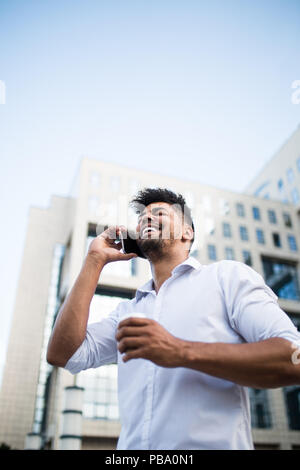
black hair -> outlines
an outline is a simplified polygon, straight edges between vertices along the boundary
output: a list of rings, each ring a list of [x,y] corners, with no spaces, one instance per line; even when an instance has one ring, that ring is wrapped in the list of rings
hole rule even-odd
[[[186,223],[187,223],[192,227],[193,231],[193,237],[191,241],[190,248],[194,240],[195,231],[190,208],[187,205],[184,197],[180,193],[176,193],[170,190],[165,188],[158,188],[145,188],[139,191],[135,197],[131,200],[130,204],[136,210],[136,214],[140,212],[140,206],[145,207],[152,203],[159,202],[164,202],[170,204],[176,204],[176,207],[180,207],[181,211],[185,218]]]

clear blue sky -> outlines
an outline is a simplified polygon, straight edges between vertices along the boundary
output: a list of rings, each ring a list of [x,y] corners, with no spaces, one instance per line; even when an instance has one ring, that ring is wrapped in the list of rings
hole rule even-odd
[[[0,153],[1,157],[0,196],[2,222],[1,239],[1,264],[0,377],[11,318],[25,235],[29,205],[47,206],[51,194],[67,194],[81,157],[86,156],[191,179],[241,192],[248,182],[300,124],[300,105],[291,104],[291,83],[300,77],[300,0],[135,0],[17,0],[0,0],[0,79],[6,83],[6,104],[0,106]]]

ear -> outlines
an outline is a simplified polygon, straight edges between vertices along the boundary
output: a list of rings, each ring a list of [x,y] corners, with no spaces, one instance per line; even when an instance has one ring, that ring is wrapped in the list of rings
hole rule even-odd
[[[183,240],[192,240],[193,238],[193,230],[191,226],[187,224],[185,224],[182,236]]]

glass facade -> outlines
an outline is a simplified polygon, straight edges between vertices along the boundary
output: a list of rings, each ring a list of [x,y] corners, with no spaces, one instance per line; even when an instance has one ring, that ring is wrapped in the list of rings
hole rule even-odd
[[[39,376],[36,394],[35,410],[34,414],[33,431],[34,433],[43,434],[45,428],[45,424],[47,408],[47,399],[52,369],[54,367],[48,364],[46,359],[48,342],[50,337],[55,318],[60,306],[59,292],[62,263],[65,251],[64,245],[56,244],[54,248],[51,276],[48,298],[47,308],[45,316],[43,343],[41,354]]]
[[[264,277],[267,284],[275,293],[279,298],[286,299],[295,300],[300,301],[299,284],[296,265],[280,260],[265,258],[263,256],[262,260],[264,273]]]
[[[300,386],[290,386],[288,387],[284,387],[283,391],[284,393],[285,402],[288,421],[289,429],[294,430],[300,430]],[[295,315],[291,314],[293,315],[289,315],[296,327],[300,330],[300,315]]]
[[[83,415],[85,419],[97,419],[118,420],[119,418],[117,387],[117,365],[110,365],[108,366],[103,366],[96,369],[89,369],[80,373],[80,382],[84,388],[84,392]]]

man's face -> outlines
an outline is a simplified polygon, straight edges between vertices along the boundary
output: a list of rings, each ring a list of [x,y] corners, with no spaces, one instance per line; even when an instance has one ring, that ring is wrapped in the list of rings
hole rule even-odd
[[[157,255],[162,254],[169,248],[176,243],[181,243],[184,226],[183,215],[170,204],[163,202],[156,202],[149,205],[143,209],[138,218],[138,224],[136,230],[138,234],[137,241],[138,245],[145,255]]]

